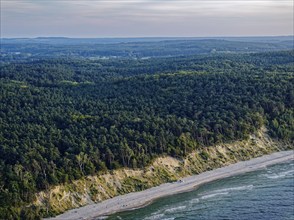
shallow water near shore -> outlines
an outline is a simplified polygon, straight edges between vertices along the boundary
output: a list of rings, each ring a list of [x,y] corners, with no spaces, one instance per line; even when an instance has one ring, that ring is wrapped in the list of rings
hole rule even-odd
[[[288,219],[294,219],[294,162],[292,161],[287,163],[279,164],[260,170],[245,174],[227,178],[204,185],[192,191],[159,199],[144,208],[112,215],[106,218],[112,220],[118,219],[129,220],[159,220],[209,219]]]

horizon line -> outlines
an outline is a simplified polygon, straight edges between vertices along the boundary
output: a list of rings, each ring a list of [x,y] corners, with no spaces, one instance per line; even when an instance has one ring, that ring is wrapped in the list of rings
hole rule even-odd
[[[294,33],[293,35],[241,35],[237,36],[231,35],[225,36],[227,35],[219,36],[109,36],[89,37],[81,37],[83,36],[78,37],[58,36],[45,36],[27,37],[0,37],[0,39],[47,39],[49,38],[62,39],[139,39],[150,38],[148,39],[157,38],[244,38],[263,37],[294,37]]]

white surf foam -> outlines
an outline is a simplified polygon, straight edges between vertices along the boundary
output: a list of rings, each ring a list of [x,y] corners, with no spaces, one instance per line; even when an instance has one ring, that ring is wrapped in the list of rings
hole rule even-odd
[[[238,191],[247,190],[251,190],[253,187],[253,185],[243,185],[245,186],[240,186],[236,187],[226,188],[213,191],[215,192],[225,192]]]
[[[146,220],[159,220],[163,219],[163,218],[165,214],[164,213],[156,214],[154,212],[154,214],[143,219]]]
[[[280,173],[264,174],[264,176],[270,179],[275,179],[282,178],[286,177],[291,176],[294,174],[294,170],[287,170],[289,171],[285,171]]]
[[[180,206],[176,207],[173,207],[165,210],[165,213],[174,213],[178,211],[186,209],[186,206]]]
[[[193,199],[188,202],[191,204],[199,203],[200,200],[197,198]]]
[[[201,198],[202,199],[206,199],[211,198],[222,195],[226,195],[233,191],[234,191],[251,190],[253,187],[253,185],[247,185],[243,186],[235,187],[226,188],[222,189],[214,190],[206,194],[200,194]]]
[[[108,218],[108,216],[100,216],[102,217],[98,217],[97,220],[103,220]]]
[[[222,195],[226,195],[230,193],[226,192],[223,192],[221,193],[215,193],[204,195],[200,198],[203,199],[207,199],[215,197]]]

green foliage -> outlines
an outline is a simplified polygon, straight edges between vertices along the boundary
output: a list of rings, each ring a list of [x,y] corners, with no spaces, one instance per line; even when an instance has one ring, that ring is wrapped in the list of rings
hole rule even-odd
[[[200,153],[200,155],[203,160],[207,160],[209,158],[209,154],[207,152],[203,151]]]
[[[143,168],[159,155],[170,155],[176,157],[182,157],[193,150],[207,146],[246,138],[265,124],[270,130],[270,136],[293,142],[294,133],[293,51],[273,53],[195,56],[139,60],[130,59],[98,60],[99,61],[54,59],[2,64],[0,84],[0,217],[7,219],[18,219],[12,216],[19,216],[23,219],[38,219],[41,212],[36,207],[20,210],[10,207],[23,207],[34,200],[34,193],[47,189],[52,185],[70,181],[101,172],[122,167]],[[135,186],[143,189],[144,185],[134,182]],[[202,159],[207,159],[207,155],[201,154]]]

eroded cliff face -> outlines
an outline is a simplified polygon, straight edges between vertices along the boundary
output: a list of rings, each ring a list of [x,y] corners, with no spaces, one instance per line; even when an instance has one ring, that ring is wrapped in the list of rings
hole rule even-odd
[[[59,214],[69,209],[75,208],[89,204],[96,203],[115,196],[131,192],[143,190],[166,182],[175,181],[185,176],[196,174],[209,170],[235,163],[239,161],[246,160],[273,152],[294,147],[290,144],[280,143],[272,140],[266,133],[266,129],[264,128],[257,133],[251,136],[246,140],[238,141],[200,149],[191,153],[182,160],[170,157],[159,157],[148,167],[141,170],[123,169],[115,170],[103,175],[92,176],[88,176],[80,180],[67,184],[56,186],[47,191],[40,192],[36,196],[36,200],[34,204],[49,213]]]

